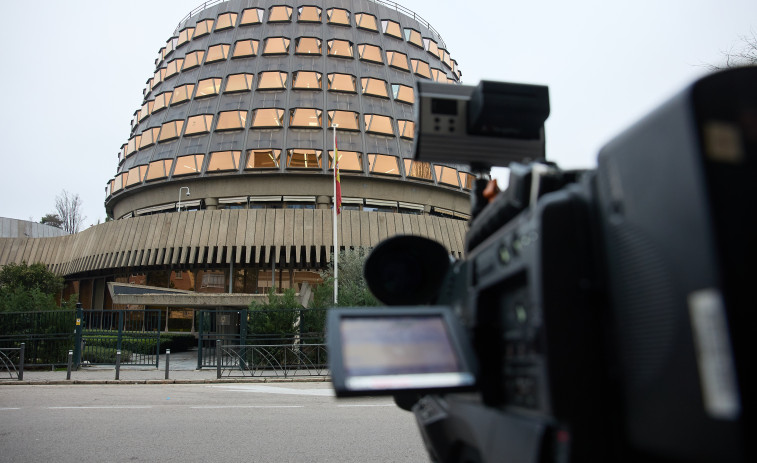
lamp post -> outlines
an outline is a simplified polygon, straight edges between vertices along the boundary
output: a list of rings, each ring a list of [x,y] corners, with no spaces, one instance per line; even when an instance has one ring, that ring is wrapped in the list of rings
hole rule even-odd
[[[181,210],[181,194],[184,189],[186,189],[186,196],[190,196],[190,192],[189,187],[185,187],[187,186],[183,187],[180,187],[179,192],[179,197],[177,205],[177,211],[180,212]]]

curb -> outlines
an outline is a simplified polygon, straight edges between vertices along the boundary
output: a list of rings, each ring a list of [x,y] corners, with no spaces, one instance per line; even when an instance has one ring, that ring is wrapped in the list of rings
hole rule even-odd
[[[299,377],[295,378],[258,377],[254,378],[232,378],[210,379],[174,379],[162,380],[158,379],[150,380],[136,380],[132,379],[114,380],[25,380],[21,381],[15,380],[0,380],[0,386],[55,385],[133,385],[142,384],[151,385],[174,384],[218,384],[241,383],[291,383],[328,382],[332,381],[330,377]]]

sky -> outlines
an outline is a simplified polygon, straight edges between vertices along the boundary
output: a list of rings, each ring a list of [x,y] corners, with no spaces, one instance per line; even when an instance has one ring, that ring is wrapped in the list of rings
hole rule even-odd
[[[757,0],[498,0],[494,1],[404,0],[399,3],[427,20],[442,36],[452,57],[457,60],[465,84],[475,85],[482,79],[545,85],[549,86],[551,113],[546,123],[547,158],[566,168],[593,168],[600,148],[620,132],[708,71],[707,64],[722,64],[725,52],[740,47],[742,37],[757,30]],[[180,20],[202,2],[195,0],[140,0],[118,1],[86,0],[43,0],[30,8],[28,2],[4,2],[5,24],[0,30],[0,43],[4,43],[0,87],[9,91],[3,95],[4,109],[0,115],[0,217],[37,221],[54,210],[55,197],[64,190],[81,196],[85,217],[83,228],[105,221],[105,185],[116,172],[118,150],[127,141],[133,112],[141,106],[144,84],[153,73],[156,55]],[[314,4],[317,0],[301,0],[301,4]]]

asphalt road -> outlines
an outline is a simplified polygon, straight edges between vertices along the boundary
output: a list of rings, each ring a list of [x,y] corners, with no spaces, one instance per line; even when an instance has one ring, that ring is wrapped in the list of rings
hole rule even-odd
[[[428,461],[413,415],[396,407],[390,398],[335,399],[329,383],[284,383],[280,384],[135,385],[7,386],[0,389],[0,462],[185,462],[202,461],[289,462],[411,462]]]

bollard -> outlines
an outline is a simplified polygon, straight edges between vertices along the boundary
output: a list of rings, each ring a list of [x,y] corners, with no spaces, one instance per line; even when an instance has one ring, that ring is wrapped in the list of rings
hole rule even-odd
[[[221,344],[221,340],[217,338],[216,343],[216,352],[217,374],[217,379],[220,379],[222,375],[222,359]]]
[[[67,367],[67,375],[66,380],[70,380],[71,378],[72,363],[73,355],[73,350],[69,350],[68,352]]]
[[[120,372],[121,350],[117,350],[116,355],[115,379],[115,380],[119,380]]]
[[[20,343],[19,359],[18,380],[21,381],[23,380],[24,369],[25,355],[25,343]]]
[[[169,378],[169,374],[170,354],[170,349],[166,349],[165,360],[165,379],[168,380]]]

